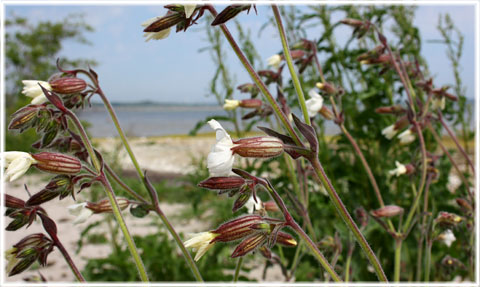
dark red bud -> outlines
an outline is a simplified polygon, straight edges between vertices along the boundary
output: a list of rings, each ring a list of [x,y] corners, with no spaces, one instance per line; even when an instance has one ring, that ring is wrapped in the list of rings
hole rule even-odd
[[[6,194],[4,195],[5,203],[5,207],[10,208],[21,209],[25,207],[25,202],[22,200],[16,197]]]
[[[239,106],[243,108],[259,108],[261,107],[263,103],[261,100],[257,99],[243,99],[245,100],[241,100]]]
[[[379,218],[386,217],[392,217],[398,215],[403,214],[404,210],[404,209],[398,206],[394,205],[388,205],[384,207],[373,211],[371,211],[372,216]]]
[[[87,84],[83,79],[77,78],[69,78],[65,77],[63,78],[59,78],[54,80],[50,82],[50,85],[53,91],[60,94],[70,94],[77,93],[81,92],[86,89],[87,85]]]
[[[258,215],[248,215],[246,216],[239,217],[232,220],[219,226],[216,230],[212,231],[213,233],[220,234],[211,241],[213,242],[226,242],[236,240],[252,234],[256,230],[251,229],[250,226],[263,222],[263,218]]]
[[[277,233],[277,237],[276,242],[285,246],[291,247],[297,245],[297,241],[289,234],[281,231]]]
[[[238,245],[234,251],[231,256],[233,258],[246,255],[247,254],[252,251],[266,242],[267,236],[265,233],[258,233],[249,237],[244,240]]]
[[[247,138],[238,140],[234,142],[235,146],[231,149],[234,153],[244,157],[266,158],[278,156],[283,152],[284,148],[283,142],[279,139],[274,137],[254,137],[252,138]]]
[[[228,190],[240,188],[247,182],[244,178],[236,176],[231,176],[229,177],[211,177],[199,183],[198,186],[201,187],[209,189],[218,190]]]
[[[80,161],[77,158],[59,153],[41,152],[42,153],[32,154],[32,156],[37,162],[35,165],[37,168],[43,171],[60,174],[76,174],[80,172],[82,166]]]
[[[360,27],[365,23],[362,20],[347,18],[342,20],[341,19],[340,23],[354,27]]]

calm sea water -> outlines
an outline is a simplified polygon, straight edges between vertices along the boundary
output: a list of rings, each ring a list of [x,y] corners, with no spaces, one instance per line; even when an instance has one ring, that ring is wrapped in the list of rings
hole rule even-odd
[[[154,136],[177,135],[188,134],[195,126],[200,121],[212,116],[226,116],[227,114],[220,106],[165,106],[153,104],[155,105],[121,105],[115,106],[115,110],[121,125],[128,136]],[[99,105],[95,105],[91,108],[87,108],[79,114],[80,119],[89,122],[91,125],[88,130],[93,137],[112,137],[118,135],[112,121],[104,107]],[[331,122],[326,122],[326,134],[336,134],[340,130]],[[228,130],[234,130],[233,124],[227,122],[221,124]],[[201,132],[211,132],[210,126],[206,125],[198,131]],[[257,124],[267,126],[266,122]],[[472,122],[472,128],[475,123]]]

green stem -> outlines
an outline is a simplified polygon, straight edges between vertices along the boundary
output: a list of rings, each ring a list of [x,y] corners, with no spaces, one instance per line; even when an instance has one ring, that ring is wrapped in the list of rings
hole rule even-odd
[[[431,253],[432,243],[433,243],[430,238],[428,241],[427,239],[426,257],[426,266],[424,282],[429,282],[431,267]]]
[[[145,204],[149,204],[149,202],[133,190],[125,183],[122,180],[113,170],[108,164],[105,164],[105,169],[110,176],[126,191],[131,195],[140,201]]]
[[[346,261],[345,266],[345,282],[349,282],[350,277],[350,267],[352,259],[353,253],[355,246],[356,245],[351,244],[351,245],[348,252]]]
[[[375,255],[373,251],[364,237],[356,224],[353,220],[345,206],[336,192],[324,171],[317,157],[310,159],[310,160],[315,172],[317,180],[321,182],[325,186],[328,193],[337,210],[338,214],[340,215],[354,235],[357,241],[360,245],[365,254],[374,268],[377,275],[379,279],[383,282],[389,282],[378,259]]]
[[[67,111],[67,116],[69,116],[75,125],[82,139],[93,164],[97,172],[100,174],[101,180],[105,188],[106,193],[112,207],[113,213],[118,223],[127,242],[128,247],[131,254],[134,260],[140,276],[143,282],[148,282],[148,277],[144,266],[134,242],[129,232],[126,224],[122,215],[114,194],[113,190],[108,180],[103,172],[103,168],[100,162],[95,153],[92,145],[80,121],[76,115],[70,111]]]
[[[278,7],[276,5],[272,5],[272,9],[274,14],[278,29],[282,44],[285,60],[289,69],[292,81],[296,91],[301,109],[306,123],[311,126],[310,118],[308,113],[302,88],[298,77],[294,67],[288,44],[286,37],[285,31],[283,25]]]
[[[135,168],[140,179],[144,180],[144,176],[139,164],[132,150],[125,134],[122,128],[121,127],[115,112],[110,102],[107,98],[103,92],[99,86],[97,92],[98,94],[102,100],[115,126],[123,144]]]
[[[245,257],[240,257],[237,262],[237,263],[234,276],[233,282],[237,282],[239,277],[240,272],[243,261],[243,258]]]
[[[394,282],[398,282],[400,281],[401,261],[401,251],[403,240],[404,239],[396,239],[395,242],[395,252],[394,271]]]

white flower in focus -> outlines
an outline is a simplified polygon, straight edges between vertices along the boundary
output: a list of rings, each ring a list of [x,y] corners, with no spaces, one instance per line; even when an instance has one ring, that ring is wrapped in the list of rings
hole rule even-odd
[[[399,134],[398,138],[400,139],[400,144],[408,144],[414,141],[415,140],[415,136],[413,134],[410,129],[408,129],[406,130],[400,134]]]
[[[29,153],[23,152],[9,151],[11,152],[6,152],[2,153],[2,156],[5,162],[4,162],[6,169],[4,174],[5,178],[4,179],[11,182],[17,179],[27,172],[31,165],[37,162]]]
[[[184,7],[184,9],[185,15],[187,19],[191,17],[191,16],[194,12],[197,5],[195,4],[187,4],[183,5]]]
[[[282,60],[282,57],[280,55],[276,54],[267,59],[267,62],[268,66],[271,66],[275,68],[276,70],[279,67]]]
[[[431,101],[431,106],[433,110],[437,110],[438,109],[443,110],[445,107],[445,96],[437,97],[434,96]]]
[[[381,133],[385,136],[385,138],[389,139],[390,140],[397,134],[398,130],[396,130],[394,125],[390,125],[383,129]]]
[[[216,130],[216,143],[213,147],[207,158],[207,167],[210,173],[210,176],[228,176],[231,172],[234,160],[233,152],[231,149],[234,145],[230,137],[223,127],[217,121],[212,119],[208,123],[212,129]]]
[[[452,231],[453,230],[447,229],[446,231],[441,234],[440,233],[439,239],[441,239],[443,243],[444,243],[449,247],[450,247],[452,243],[457,239]]]
[[[156,32],[145,32],[143,36],[146,37],[145,41],[147,42],[152,39],[157,40],[159,40],[164,39],[168,37],[170,33],[171,28],[169,28]],[[143,27],[147,27],[149,26],[153,23],[161,18],[163,18],[158,16],[147,20],[141,24]]]
[[[191,234],[191,238],[188,240],[184,242],[185,247],[187,248],[191,247],[194,252],[197,252],[195,256],[194,260],[197,261],[215,244],[210,242],[217,236],[217,234],[210,232],[201,232],[199,233]]]
[[[22,92],[25,95],[32,98],[31,104],[38,105],[36,104],[41,104],[48,101],[48,100],[45,96],[40,86],[40,85],[44,88],[50,91],[52,89],[49,83],[44,81],[30,80],[23,80],[22,82],[24,86]]]
[[[68,207],[68,210],[71,215],[76,216],[75,220],[74,220],[73,224],[77,224],[84,223],[90,216],[94,214],[94,213],[91,209],[87,208],[86,209],[87,203],[85,202],[83,203],[75,204]]]
[[[253,196],[251,196],[244,206],[247,208],[249,214],[253,214],[256,211],[261,210],[263,206],[262,202],[259,197],[257,197],[257,201],[256,203]]]
[[[240,102],[241,101],[235,100],[225,99],[225,103],[223,107],[226,110],[233,110],[237,108],[239,106]]]
[[[396,175],[397,177],[406,173],[407,171],[407,170],[406,166],[397,161],[395,162],[396,166],[396,169],[390,170],[389,173],[391,176]]]
[[[311,89],[308,94],[311,97],[305,103],[309,117],[313,117],[322,109],[323,103],[323,99],[315,90]]]

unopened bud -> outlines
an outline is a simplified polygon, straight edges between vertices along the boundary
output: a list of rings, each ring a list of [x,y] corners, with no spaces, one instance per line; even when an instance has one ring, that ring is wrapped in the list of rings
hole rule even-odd
[[[322,107],[319,112],[324,118],[328,120],[332,120],[334,119],[334,115],[332,111],[327,107],[326,106],[322,106]]]
[[[382,208],[372,211],[371,212],[372,216],[379,218],[386,217],[392,217],[398,215],[403,214],[404,210],[404,209],[398,206],[394,205],[389,205]]]
[[[297,241],[289,234],[281,231],[277,233],[277,243],[281,244],[285,246],[292,247],[297,245]]]
[[[236,176],[229,176],[227,177],[211,177],[199,183],[198,186],[201,187],[214,190],[229,190],[241,188],[246,182],[244,178]]]
[[[272,257],[272,253],[269,248],[268,248],[265,246],[261,246],[259,249],[259,250],[263,257],[265,257],[267,259],[271,259]]]
[[[244,157],[267,158],[274,157],[279,155],[283,152],[284,148],[284,144],[280,139],[273,137],[255,137],[242,139],[234,142],[235,146],[231,148],[232,152]]]
[[[17,130],[17,128],[21,132],[33,126],[37,123],[38,119],[37,115],[39,111],[44,106],[33,105],[29,105],[22,108],[16,112],[12,115],[12,119],[8,127],[9,130]]]
[[[358,56],[356,60],[360,62],[360,61],[367,60],[370,58],[375,58],[384,53],[385,47],[382,45],[378,45],[378,46],[371,50]]]
[[[364,23],[362,20],[348,18],[341,20],[340,19],[340,23],[354,27],[360,27],[365,24]]]
[[[39,169],[43,171],[60,174],[76,174],[80,172],[82,166],[80,161],[77,158],[59,153],[41,152],[42,153],[33,154],[32,156],[36,161],[35,166]]]
[[[51,243],[51,240],[43,234],[41,233],[36,233],[27,236],[14,245],[13,247],[17,248],[17,250],[21,250],[25,248],[40,247],[44,246]]]
[[[390,55],[386,54],[382,54],[375,58],[372,58],[360,61],[360,64],[368,64],[366,65],[375,64],[391,63],[391,59]]]
[[[442,259],[441,264],[445,267],[450,269],[452,268],[456,268],[460,267],[463,268],[464,266],[464,264],[459,260],[450,256],[451,255],[447,255]]]
[[[447,212],[439,212],[439,214],[435,220],[435,222],[441,226],[442,227],[453,227],[457,225],[463,220],[462,217],[459,216],[455,214]]]
[[[5,203],[5,207],[10,208],[19,209],[24,208],[25,204],[26,203],[22,200],[16,197],[6,194],[4,195]]]
[[[252,251],[266,242],[267,236],[265,233],[258,233],[249,237],[244,240],[238,245],[234,251],[231,256],[233,258],[246,255],[247,254]]]
[[[291,49],[290,54],[293,60],[295,60],[301,58],[305,55],[305,52],[301,50],[292,50]]]
[[[39,205],[45,202],[52,200],[58,196],[62,199],[69,195],[73,193],[74,186],[73,181],[71,176],[65,175],[58,175],[53,178],[45,187],[44,189],[30,197],[26,202],[26,206],[32,206]]]
[[[338,91],[333,84],[329,83],[322,83],[318,82],[320,83],[316,83],[316,87],[321,90],[327,93],[332,95],[337,94]]]
[[[318,247],[323,249],[327,249],[335,247],[336,244],[334,238],[331,236],[327,236],[321,240],[318,244]]]
[[[262,105],[263,104],[261,100],[257,99],[245,99],[240,101],[239,106],[243,108],[260,108]]]
[[[366,211],[363,207],[359,207],[354,210],[354,213],[357,221],[360,226],[361,227],[365,227],[368,223],[368,215]]]
[[[256,95],[259,91],[256,85],[252,83],[247,83],[239,86],[236,88],[242,93],[249,93],[254,94]]]
[[[69,78],[65,77],[63,78],[59,78],[54,80],[50,82],[50,85],[53,91],[60,94],[70,94],[82,92],[87,87],[87,83],[82,79],[78,78]]]
[[[263,218],[258,215],[248,215],[246,216],[239,217],[232,220],[219,226],[216,230],[212,231],[212,233],[219,234],[211,242],[227,242],[236,240],[248,236],[256,231],[250,227],[253,225],[264,222]]]
[[[402,106],[398,105],[393,105],[395,106],[388,106],[380,107],[375,110],[376,113],[383,114],[402,114],[406,112],[406,111]]]
[[[267,201],[269,202],[264,202],[264,207],[267,212],[279,212],[280,210],[276,203],[273,201]]]
[[[457,198],[456,201],[457,204],[463,209],[468,212],[473,210],[472,206],[470,204],[467,200],[461,198]]]
[[[96,202],[87,202],[86,206],[85,207],[91,210],[96,214],[101,213],[109,213],[113,212],[113,208],[112,207],[109,199],[103,199],[103,200]],[[129,200],[125,198],[121,198],[117,197],[116,200],[121,211],[125,209],[130,205],[130,201]]]

